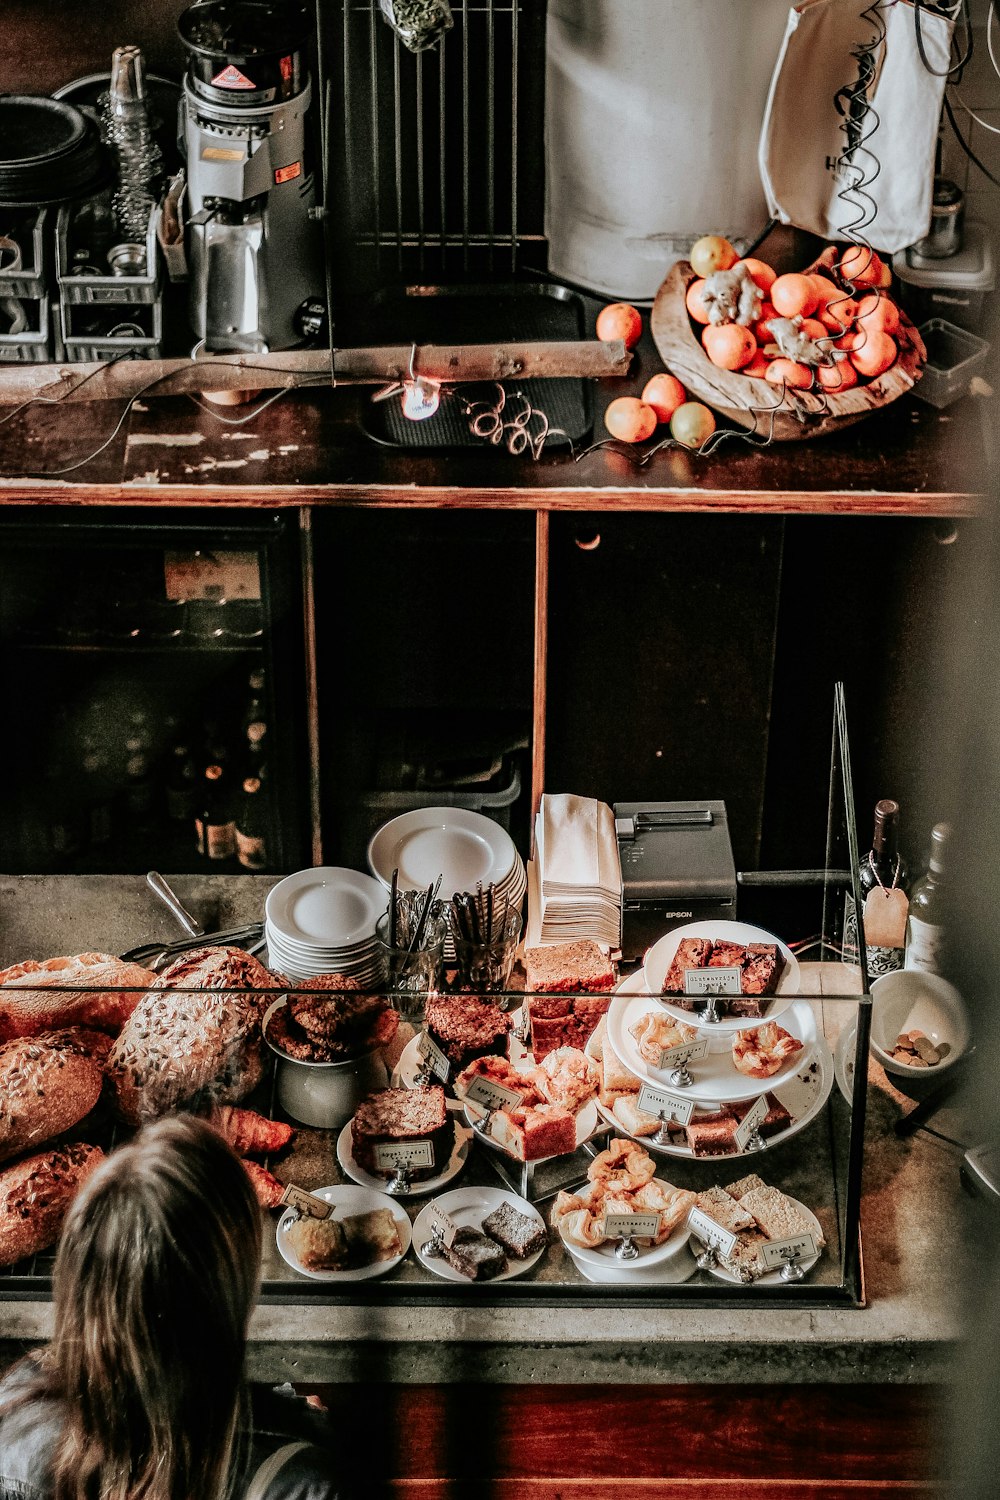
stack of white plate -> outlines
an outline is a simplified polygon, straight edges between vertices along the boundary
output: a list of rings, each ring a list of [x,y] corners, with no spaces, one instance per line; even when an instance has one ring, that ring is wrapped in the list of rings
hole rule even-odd
[[[439,898],[447,902],[456,894],[475,891],[478,884],[495,886],[494,911],[502,910],[505,901],[514,909],[521,911],[527,888],[526,869],[508,832],[487,816],[470,810],[450,807],[428,807],[405,813],[384,824],[371,839],[368,849],[368,865],[386,892],[390,889],[393,871],[399,869],[398,886],[403,891],[426,889],[441,877]],[[450,933],[446,945],[446,956],[454,956]]]
[[[339,973],[353,978],[363,987],[377,984],[383,977],[382,955],[375,937],[375,924],[388,907],[384,888],[375,880],[363,873],[340,867],[318,867],[297,872],[278,883],[270,892],[265,903],[265,928],[270,966],[294,979],[303,979]]]

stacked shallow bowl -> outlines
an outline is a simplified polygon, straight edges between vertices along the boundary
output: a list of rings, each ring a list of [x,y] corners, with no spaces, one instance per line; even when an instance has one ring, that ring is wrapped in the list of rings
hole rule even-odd
[[[349,976],[364,988],[378,984],[383,977],[381,953],[375,937],[375,924],[387,907],[386,893],[379,882],[362,873],[339,867],[316,867],[291,874],[272,889],[265,904],[265,928],[270,966],[296,981],[335,973]]]

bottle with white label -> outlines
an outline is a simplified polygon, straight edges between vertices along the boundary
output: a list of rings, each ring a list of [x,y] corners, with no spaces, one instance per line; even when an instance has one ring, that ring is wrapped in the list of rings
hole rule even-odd
[[[941,973],[945,934],[944,905],[945,899],[944,880],[950,825],[940,822],[932,829],[930,858],[928,872],[914,887],[911,892],[904,968],[931,973]]]
[[[907,867],[899,850],[899,803],[890,799],[881,799],[875,806],[872,847],[860,860],[858,876],[864,907],[864,930],[869,978],[873,979],[902,968],[904,963],[909,881]],[[843,947],[845,959],[849,962],[857,958],[857,922],[853,900],[849,892],[846,897]]]

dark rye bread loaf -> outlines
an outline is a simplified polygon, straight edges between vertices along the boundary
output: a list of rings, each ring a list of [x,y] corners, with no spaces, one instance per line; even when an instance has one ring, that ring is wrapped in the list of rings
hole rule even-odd
[[[8,1266],[48,1248],[57,1239],[66,1213],[80,1186],[105,1157],[97,1146],[76,1143],[27,1157],[0,1170],[0,1266]]]
[[[281,985],[278,979],[240,948],[207,948],[189,951],[162,972],[130,1018],[112,1049],[106,1069],[118,1113],[128,1124],[137,1125],[184,1106],[210,1098],[218,1102],[240,1100],[262,1078],[261,1025],[263,1011]]]
[[[0,1162],[31,1150],[82,1120],[95,1106],[101,1094],[103,1079],[102,1063],[112,1042],[105,1034],[69,1029],[28,1038],[18,1038],[0,1045]]]
[[[0,1042],[68,1026],[92,1027],[116,1036],[156,976],[149,970],[106,954],[91,952],[73,956],[53,958],[42,961],[29,960],[0,971]]]
[[[434,1153],[434,1165],[429,1168],[410,1168],[412,1180],[423,1180],[440,1174],[447,1162],[454,1138],[454,1126],[448,1114],[444,1089],[438,1085],[412,1089],[389,1089],[370,1096],[358,1108],[352,1120],[351,1129],[353,1154],[358,1165],[374,1175],[389,1178],[394,1175],[394,1169],[380,1169],[376,1162],[376,1146],[382,1144],[402,1144],[415,1140],[430,1139]]]

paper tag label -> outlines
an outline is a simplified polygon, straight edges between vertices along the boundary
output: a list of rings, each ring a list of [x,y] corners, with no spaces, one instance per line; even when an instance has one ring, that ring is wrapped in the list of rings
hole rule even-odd
[[[394,1170],[402,1166],[424,1168],[434,1167],[434,1146],[431,1140],[415,1140],[403,1143],[377,1144],[374,1149],[375,1163],[379,1170]]]
[[[457,1223],[446,1213],[432,1204],[428,1210],[431,1234],[435,1237],[440,1238],[445,1246],[451,1247],[459,1227]]]
[[[468,1100],[489,1109],[508,1109],[518,1107],[522,1101],[521,1094],[495,1082],[481,1077],[472,1080],[468,1087],[466,1096]]]
[[[293,1184],[289,1184],[282,1195],[280,1202],[318,1219],[324,1219],[330,1216],[333,1210],[333,1204]]]
[[[688,1063],[702,1059],[709,1055],[710,1047],[710,1041],[708,1037],[694,1042],[684,1043],[662,1049],[660,1054],[659,1069],[664,1070],[683,1067]]]
[[[211,81],[211,86],[230,89],[249,90],[255,90],[257,85],[231,63],[218,73]]]
[[[663,1116],[683,1126],[687,1125],[691,1119],[695,1108],[695,1101],[691,1099],[682,1099],[644,1084],[638,1095],[638,1108],[652,1115]]]
[[[742,970],[739,966],[727,967],[720,966],[713,968],[709,967],[693,970],[686,970],[684,976],[684,995],[737,995],[741,993]]]
[[[603,1221],[603,1232],[606,1239],[633,1238],[645,1237],[654,1238],[659,1228],[659,1215],[655,1213],[626,1213],[606,1214]]]
[[[759,1096],[747,1114],[734,1131],[734,1140],[740,1152],[745,1151],[748,1141],[766,1117],[770,1108],[766,1096]]]
[[[815,1257],[818,1252],[813,1234],[804,1234],[786,1240],[766,1242],[759,1246],[759,1252],[765,1267],[769,1270],[775,1269],[792,1260],[806,1261]]]
[[[693,1207],[689,1212],[688,1223],[692,1233],[703,1243],[714,1248],[722,1254],[728,1256],[732,1255],[738,1243],[736,1234],[725,1229],[702,1211]]]
[[[301,175],[302,169],[302,161],[297,161],[286,166],[275,169],[274,174],[274,179],[276,186],[296,179]]]
[[[899,949],[904,947],[909,904],[907,894],[899,888],[887,889],[876,887],[867,894],[864,905],[864,931],[866,944],[877,947]]]
[[[449,1060],[442,1050],[435,1042],[428,1032],[424,1031],[420,1035],[418,1042],[418,1053],[428,1063],[431,1073],[443,1083],[447,1083],[450,1075],[451,1067]]]

